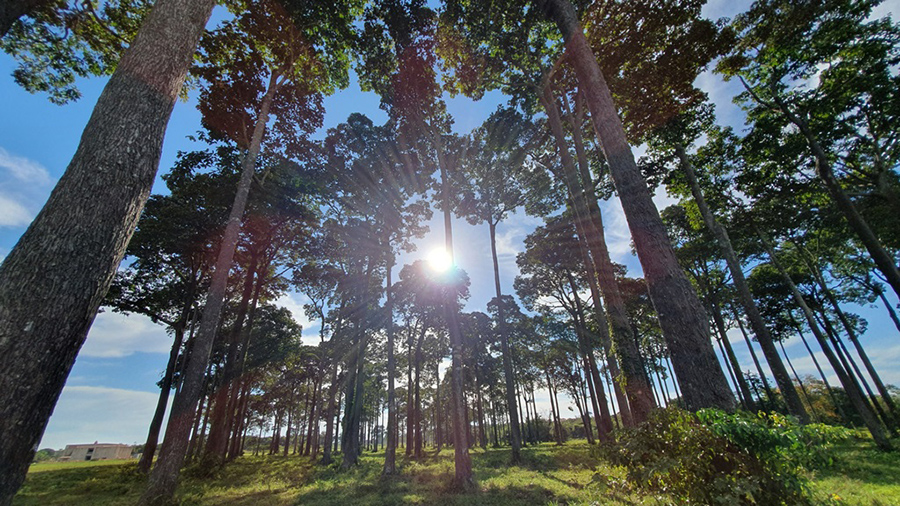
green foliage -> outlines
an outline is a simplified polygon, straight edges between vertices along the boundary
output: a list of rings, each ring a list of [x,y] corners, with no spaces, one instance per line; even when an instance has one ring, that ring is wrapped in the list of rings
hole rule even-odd
[[[678,502],[689,504],[808,504],[811,500],[803,470],[831,462],[830,445],[848,434],[844,430],[823,425],[800,426],[782,415],[729,414],[715,410],[703,410],[695,415],[675,408],[655,412],[645,424],[624,434],[610,456],[614,463],[627,467],[627,478],[631,483],[651,491],[669,494]]]

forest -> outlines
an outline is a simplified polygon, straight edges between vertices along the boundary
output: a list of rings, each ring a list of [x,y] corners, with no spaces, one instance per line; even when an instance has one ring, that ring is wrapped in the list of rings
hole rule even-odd
[[[731,18],[707,18],[704,0],[494,0],[330,0],[0,0],[0,46],[18,65],[7,79],[63,108],[79,100],[85,78],[107,78],[70,161],[45,204],[0,267],[0,506],[15,504],[51,415],[98,311],[141,315],[164,327],[173,340],[140,460],[127,471],[132,502],[144,506],[181,503],[199,482],[291,464],[296,475],[394,481],[440,461],[441,503],[488,493],[486,469],[544,469],[553,458],[586,466],[591,504],[657,497],[652,504],[812,504],[822,500],[809,486],[808,473],[835,460],[829,449],[854,441],[899,476],[900,392],[877,367],[900,331],[900,227],[900,24],[873,14],[881,0],[755,0]],[[192,151],[180,151],[174,164],[160,167],[164,136],[176,102],[191,99],[200,113]],[[326,129],[326,98],[352,85],[378,97],[384,123],[357,111]],[[503,102],[470,132],[459,132],[447,102],[457,96],[476,101],[499,93]],[[743,129],[724,123],[702,83],[707,75],[736,85]],[[609,231],[611,202],[619,201],[639,269],[615,262]],[[490,300],[483,308],[467,305],[473,280],[458,259],[462,250],[492,271]],[[503,266],[504,225],[526,215],[532,222],[512,266]],[[287,293],[300,294],[306,320],[318,323],[316,340],[305,339],[297,315],[274,302]],[[472,251],[458,236],[461,224],[489,234],[490,251]],[[892,335],[876,345],[863,309],[876,308]],[[549,493],[503,500],[560,504],[580,501]],[[429,227],[439,229],[444,248],[421,252]],[[813,363],[815,374],[797,374],[798,363]]]

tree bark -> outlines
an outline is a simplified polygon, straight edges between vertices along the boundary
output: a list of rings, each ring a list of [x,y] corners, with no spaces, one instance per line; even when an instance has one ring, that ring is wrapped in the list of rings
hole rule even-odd
[[[611,351],[610,331],[623,330],[623,322],[618,321],[613,325],[613,316],[604,310],[603,303],[623,303],[605,241],[602,223],[595,197],[593,202],[597,212],[596,218],[592,214],[590,204],[576,171],[575,164],[568,151],[556,100],[549,85],[543,90],[542,103],[547,113],[549,126],[556,140],[563,169],[562,179],[567,187],[575,218],[576,231],[581,240],[580,247],[586,270],[598,326],[598,332],[601,344],[607,352]],[[625,349],[622,359],[640,357],[635,344],[631,338],[632,329],[622,306],[616,313],[617,317],[624,315],[629,333],[629,345]],[[618,385],[614,388],[620,407],[620,411],[627,426],[633,425],[632,415],[621,389]],[[654,404],[651,395],[649,407],[639,399],[635,400],[638,407],[638,418],[643,421]],[[631,383],[635,395],[640,395],[642,383],[649,389],[644,375],[641,379]],[[627,388],[628,378],[623,378]],[[601,268],[605,269],[604,273],[599,272]]]
[[[742,266],[733,248],[726,229],[719,224],[709,207],[702,192],[694,167],[687,155],[683,146],[677,145],[675,149],[682,169],[688,180],[692,194],[707,228],[714,238],[732,276],[733,283],[750,324],[787,406],[789,413],[793,415],[803,424],[809,423],[809,416],[775,347],[774,341],[758,309],[744,275]]]
[[[277,74],[272,74],[266,95],[261,103],[249,150],[243,157],[241,177],[220,247],[205,307],[193,348],[192,357],[186,371],[182,390],[175,398],[157,465],[151,473],[148,487],[139,501],[139,505],[146,506],[165,503],[170,501],[177,486],[179,472],[184,460],[187,439],[190,427],[188,415],[199,399],[203,378],[220,321],[228,278],[238,240],[243,215],[247,202],[257,159],[265,129],[270,107],[277,89]]]
[[[184,335],[184,326],[175,329],[175,339],[173,343],[166,369],[162,381],[160,394],[154,414],[149,427],[148,434],[137,469],[141,474],[146,474],[150,471],[158,443],[158,440],[163,418],[167,407],[172,384],[173,377],[178,355],[180,351]]]
[[[162,0],[155,5],[100,96],[74,156],[41,212],[0,266],[0,393],[0,504],[8,505],[23,481],[34,452],[73,363],[113,277],[151,189],[158,165],[166,126],[199,39],[213,7],[213,1]]]
[[[583,33],[573,6],[568,0],[534,0],[536,7],[545,11],[549,19],[556,23],[567,45],[567,50],[572,58],[580,88],[584,91],[592,122],[605,155],[618,192],[659,320],[672,357],[686,407],[693,410],[707,407],[734,410],[734,399],[709,339],[708,320],[696,293],[679,265],[665,227],[652,199],[648,188],[636,164],[608,87],[593,53]]]
[[[65,4],[60,0],[4,0],[0,5],[0,38],[4,37],[15,22],[21,17],[33,15],[39,11],[48,10],[55,8],[62,8]]]

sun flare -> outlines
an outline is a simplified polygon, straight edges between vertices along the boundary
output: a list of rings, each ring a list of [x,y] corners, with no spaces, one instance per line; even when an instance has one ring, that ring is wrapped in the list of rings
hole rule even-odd
[[[445,248],[441,247],[432,250],[427,257],[427,261],[431,269],[437,272],[444,272],[451,268],[453,262],[451,257]]]

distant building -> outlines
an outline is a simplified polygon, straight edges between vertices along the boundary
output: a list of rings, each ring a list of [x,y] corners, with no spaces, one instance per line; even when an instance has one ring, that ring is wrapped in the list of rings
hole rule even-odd
[[[83,461],[106,460],[119,460],[132,458],[132,454],[135,447],[133,445],[117,444],[101,444],[96,442],[92,444],[83,444],[67,445],[59,457],[59,461]]]

